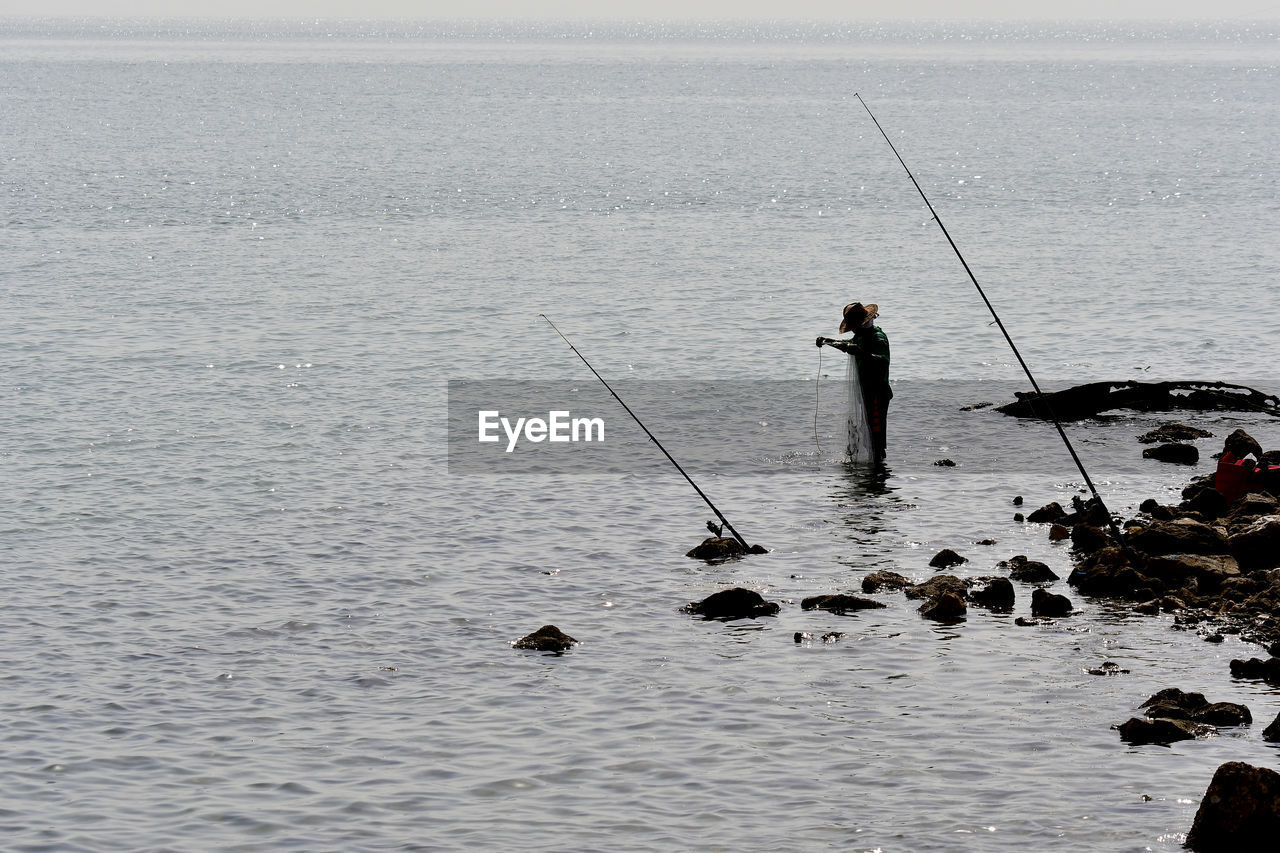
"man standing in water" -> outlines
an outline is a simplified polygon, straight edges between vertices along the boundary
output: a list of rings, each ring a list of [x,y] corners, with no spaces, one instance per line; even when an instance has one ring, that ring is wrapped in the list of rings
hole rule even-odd
[[[886,424],[888,403],[893,396],[889,381],[890,349],[886,334],[874,322],[878,315],[878,305],[857,302],[846,305],[839,333],[854,332],[852,339],[817,338],[816,344],[819,348],[825,344],[854,356],[857,364],[858,374],[871,431],[872,445],[876,461],[884,460],[886,452]]]

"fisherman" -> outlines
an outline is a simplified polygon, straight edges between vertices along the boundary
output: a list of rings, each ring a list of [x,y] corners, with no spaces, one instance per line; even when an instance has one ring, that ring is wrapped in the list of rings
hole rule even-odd
[[[852,331],[854,336],[849,339],[816,338],[816,346],[828,345],[854,356],[870,428],[875,461],[883,460],[886,454],[886,424],[888,404],[893,395],[889,382],[890,350],[887,336],[874,322],[878,315],[878,305],[856,302],[845,306],[839,332],[843,334]]]

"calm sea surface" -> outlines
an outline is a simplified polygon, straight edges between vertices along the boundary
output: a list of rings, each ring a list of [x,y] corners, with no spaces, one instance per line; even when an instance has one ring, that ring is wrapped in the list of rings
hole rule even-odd
[[[854,93],[876,112],[1045,386],[1104,379],[1231,380],[1278,392],[1280,156],[1280,28],[1257,24],[1040,30],[1017,27],[516,29],[403,25],[8,21],[0,21],[0,571],[0,847],[9,850],[1056,850],[1178,850],[1213,770],[1227,759],[1280,766],[1260,730],[1280,712],[1280,690],[1229,679],[1227,660],[1260,652],[1230,636],[1223,645],[1067,592],[1083,613],[1048,627],[1018,628],[1031,588],[1010,616],[975,610],[955,627],[925,622],[901,596],[854,618],[800,610],[801,597],[857,589],[868,570],[891,569],[922,579],[943,546],[971,558],[958,574],[992,574],[996,561],[1024,553],[1067,575],[1070,555],[1038,526],[1015,524],[1011,499],[1068,501],[1084,484],[1051,429],[960,406],[1008,399],[1028,385],[960,264]],[[814,384],[817,334],[834,335],[843,303],[878,302],[894,354],[887,477],[817,456],[810,397],[745,425],[653,406],[642,414],[657,435],[778,447],[755,471],[690,471],[739,529],[772,553],[718,566],[686,559],[711,513],[651,446],[635,472],[449,472],[446,438],[448,380],[596,381],[538,314],[547,313],[625,397],[629,380],[716,380],[708,405],[737,406],[765,379]],[[1169,502],[1237,425],[1277,448],[1280,424],[1244,415],[1169,416],[1213,430],[1195,470],[1145,461],[1135,437],[1165,417],[1124,414],[1067,428],[1109,505],[1128,515],[1148,495]],[[1127,747],[1110,728],[1167,685],[1250,705],[1256,725],[1172,747]],[[784,603],[778,618],[727,623],[695,621],[676,608],[732,584]],[[510,642],[548,622],[583,641],[562,657],[513,651]],[[844,358],[827,349],[818,400],[834,400]],[[1105,679],[1084,672],[1108,659],[1131,671]],[[793,642],[793,633],[836,631],[839,643]]]

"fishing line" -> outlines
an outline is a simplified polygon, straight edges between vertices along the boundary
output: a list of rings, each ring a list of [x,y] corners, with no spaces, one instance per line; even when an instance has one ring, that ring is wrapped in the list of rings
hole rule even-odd
[[[712,502],[661,443],[599,373],[572,343],[545,314],[539,314],[556,332],[591,371],[653,442],[684,477],[720,520],[725,527],[745,550],[751,551],[752,547],[738,533],[723,514]]]
[[[1041,390],[1035,378],[985,292],[931,203],[894,144],[859,93],[854,94],[863,106],[897,158],[928,208],[933,219],[937,223],[1005,338],[1020,365],[1031,383],[1037,397],[1037,402],[1043,405],[1094,498],[1106,514],[1111,531],[1117,542],[1125,547],[1125,540],[1048,401]]]
[[[820,347],[818,351],[819,358],[817,375],[815,381],[815,409],[813,422],[814,424],[814,433],[815,443],[820,456],[822,452],[819,440],[818,433],[819,396],[819,388],[821,379],[822,361],[823,352]]]

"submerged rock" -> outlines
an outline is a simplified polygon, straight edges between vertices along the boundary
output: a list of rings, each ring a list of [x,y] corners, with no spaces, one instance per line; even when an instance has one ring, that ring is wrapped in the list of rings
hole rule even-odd
[[[961,556],[951,549],[943,549],[936,554],[929,562],[930,567],[943,569],[948,568],[968,562],[967,558]]]
[[[702,616],[707,619],[732,620],[776,615],[780,610],[780,605],[774,602],[768,602],[757,592],[740,587],[736,587],[715,593],[698,602],[691,602],[680,609],[684,612]]]
[[[564,652],[580,641],[564,633],[557,627],[553,625],[544,625],[536,631],[517,640],[513,644],[513,648],[523,650],[530,650],[548,652]]]
[[[1226,762],[1218,768],[1203,798],[1185,842],[1187,847],[1200,853],[1244,853],[1248,851],[1275,851],[1280,829],[1280,773],[1267,768],[1256,767],[1242,762]]]
[[[1143,458],[1148,458],[1169,463],[1188,465],[1195,465],[1199,460],[1199,450],[1194,445],[1179,443],[1167,443],[1145,449],[1142,454]]]
[[[1202,429],[1178,423],[1167,423],[1149,431],[1138,438],[1139,442],[1146,444],[1162,442],[1182,442],[1211,437],[1212,433]]]
[[[802,600],[801,605],[804,610],[820,609],[840,615],[861,610],[886,608],[884,603],[856,596],[844,594],[828,594],[809,597]]]
[[[913,585],[913,581],[901,574],[886,570],[880,570],[867,575],[862,579],[861,586],[862,591],[866,593],[875,593],[884,589],[893,590],[901,590]]]
[[[1105,661],[1098,667],[1084,670],[1089,674],[1097,676],[1107,676],[1123,674],[1129,674],[1130,670],[1122,668],[1114,662],[1110,661]]]
[[[1031,602],[1031,611],[1033,616],[1040,617],[1060,617],[1069,616],[1074,612],[1074,608],[1070,600],[1065,596],[1049,592],[1041,586],[1033,591]]]

